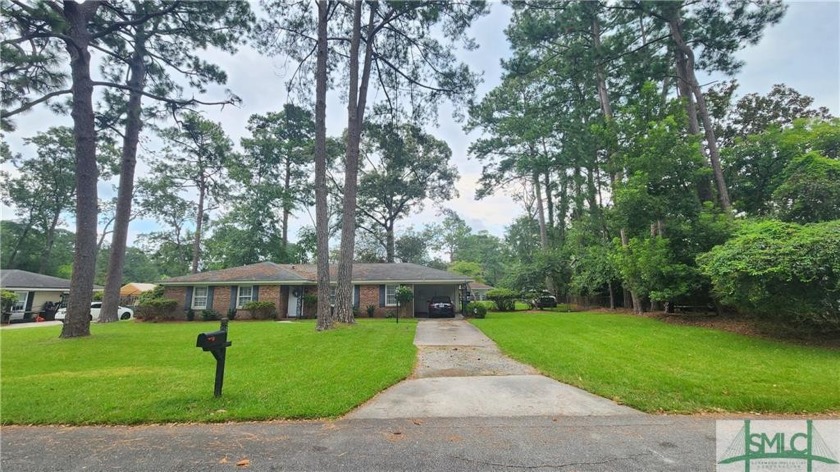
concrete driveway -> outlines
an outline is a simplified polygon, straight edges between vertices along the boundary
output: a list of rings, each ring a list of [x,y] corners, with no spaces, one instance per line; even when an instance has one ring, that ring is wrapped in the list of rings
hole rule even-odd
[[[348,419],[445,418],[549,416],[609,416],[644,415],[635,410],[541,375],[535,369],[504,356],[493,341],[465,320],[421,320],[418,324],[414,343],[418,348],[418,361],[412,378],[395,385],[348,415]]]

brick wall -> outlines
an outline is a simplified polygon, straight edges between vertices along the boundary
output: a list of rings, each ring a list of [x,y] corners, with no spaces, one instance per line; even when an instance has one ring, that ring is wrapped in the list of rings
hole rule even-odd
[[[359,288],[359,317],[364,318],[368,317],[367,311],[367,307],[372,304],[375,308],[374,317],[380,318],[384,318],[387,312],[396,310],[397,306],[392,306],[384,307],[380,306],[380,285],[361,285]],[[410,305],[401,308],[400,317],[413,317],[414,314]]]
[[[221,316],[226,316],[230,307],[231,295],[231,290],[229,284],[224,286],[214,286],[213,291],[213,298],[212,309],[219,313]]]
[[[185,307],[187,307],[186,294],[187,287],[179,286],[175,287],[169,286],[164,286],[164,298],[174,299],[178,301],[178,306],[176,309],[176,319],[186,319]]]

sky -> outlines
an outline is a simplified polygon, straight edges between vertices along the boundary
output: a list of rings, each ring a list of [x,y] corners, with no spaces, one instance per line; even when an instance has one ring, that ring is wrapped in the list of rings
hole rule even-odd
[[[827,107],[834,116],[840,115],[840,1],[825,2],[791,2],[786,15],[779,24],[766,30],[763,38],[757,45],[745,47],[737,56],[746,63],[736,78],[740,84],[738,96],[752,93],[767,94],[774,84],[783,83],[804,94],[815,98],[815,105]],[[204,109],[205,117],[220,122],[236,144],[245,135],[248,116],[280,110],[287,100],[283,84],[293,66],[280,58],[267,57],[252,48],[244,48],[232,56],[213,55],[214,60],[228,73],[228,83],[217,91],[220,98],[222,88],[229,88],[243,99],[241,106]],[[506,226],[522,213],[521,208],[504,189],[479,201],[475,200],[476,182],[480,176],[482,163],[469,159],[467,148],[479,135],[475,132],[468,134],[452,116],[452,107],[442,106],[437,126],[430,126],[426,131],[447,142],[452,150],[452,158],[461,175],[456,187],[460,196],[442,205],[459,213],[475,231],[485,230],[502,238]],[[492,3],[489,15],[481,18],[471,28],[480,49],[459,56],[473,69],[483,73],[483,82],[477,90],[479,98],[499,84],[502,70],[500,62],[511,54],[504,33],[511,14],[508,7],[499,3]],[[23,146],[22,140],[55,125],[71,125],[69,118],[56,116],[43,109],[17,118],[18,130],[5,136],[13,151],[34,156],[34,149]],[[327,100],[328,135],[338,136],[346,126],[346,107],[334,93]],[[416,229],[439,219],[437,209],[429,203],[422,212],[412,214],[398,225],[398,232],[412,225]],[[141,233],[152,231],[156,227],[154,221],[134,220],[130,226],[129,245]],[[314,224],[308,211],[300,211],[291,225],[290,234],[293,238],[301,226]],[[101,182],[99,198],[111,198],[113,182]],[[0,213],[3,219],[15,219],[12,210],[2,205]],[[701,83],[709,83],[725,77],[700,76]],[[150,144],[146,152],[153,152],[155,145]],[[138,175],[144,174],[141,162]]]

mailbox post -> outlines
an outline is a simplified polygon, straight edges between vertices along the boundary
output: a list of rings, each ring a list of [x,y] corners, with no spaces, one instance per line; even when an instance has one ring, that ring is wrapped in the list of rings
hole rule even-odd
[[[233,342],[227,341],[228,327],[228,319],[224,317],[221,321],[220,331],[201,333],[197,336],[196,347],[200,347],[205,351],[211,352],[216,360],[216,372],[214,392],[215,397],[221,397],[224,374],[226,350]]]

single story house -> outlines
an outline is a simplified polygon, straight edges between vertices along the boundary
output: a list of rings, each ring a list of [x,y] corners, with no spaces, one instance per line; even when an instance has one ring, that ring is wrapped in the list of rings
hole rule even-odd
[[[120,297],[135,297],[145,292],[153,290],[157,285],[149,283],[136,283],[132,282],[125,285],[120,288]]]
[[[478,282],[470,282],[471,300],[481,301],[486,300],[486,293],[494,288],[494,287]]]
[[[209,308],[223,315],[232,309],[237,310],[237,317],[247,318],[248,314],[241,308],[250,301],[270,301],[274,303],[280,318],[300,318],[314,315],[314,296],[317,291],[317,270],[314,264],[277,264],[269,261],[261,263],[170,278],[159,283],[164,287],[164,297],[177,300],[181,311],[193,310],[197,313]],[[353,294],[353,303],[360,317],[366,317],[370,306],[374,317],[382,317],[397,310],[396,289],[399,285],[410,286],[414,292],[414,299],[410,307],[402,307],[401,315],[426,315],[429,300],[434,296],[449,296],[456,304],[467,289],[472,280],[461,275],[408,263],[354,263],[352,276]],[[336,267],[331,267],[331,280],[334,295],[336,279]]]
[[[58,305],[70,290],[70,280],[35,273],[22,270],[13,269],[0,271],[0,288],[17,293],[17,301],[12,308],[9,320],[14,321],[33,319],[39,314],[50,320],[54,316],[55,310],[45,310],[48,301],[54,305]],[[102,290],[102,286],[95,286],[93,290]],[[7,319],[5,314],[3,320]]]

